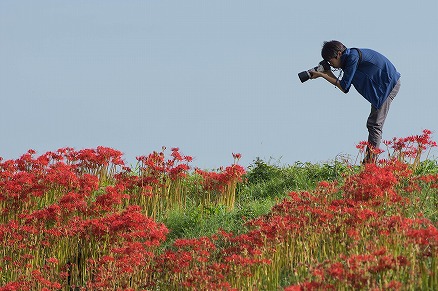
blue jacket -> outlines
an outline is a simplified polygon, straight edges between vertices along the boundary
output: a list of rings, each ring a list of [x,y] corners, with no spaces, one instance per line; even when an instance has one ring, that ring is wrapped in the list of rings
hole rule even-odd
[[[376,108],[379,109],[385,101],[396,84],[400,76],[395,67],[385,56],[371,49],[359,49],[362,53],[362,60],[358,66],[359,55],[356,49],[347,48],[343,53],[341,57],[341,67],[343,70],[343,76],[340,84],[346,94],[348,92],[352,84],[358,92]]]

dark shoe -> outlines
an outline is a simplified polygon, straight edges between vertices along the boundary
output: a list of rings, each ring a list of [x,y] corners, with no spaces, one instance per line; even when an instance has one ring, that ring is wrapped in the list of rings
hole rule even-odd
[[[373,150],[368,147],[367,146],[366,153],[365,157],[362,163],[363,164],[372,163],[376,163],[377,161],[377,154],[373,153]]]

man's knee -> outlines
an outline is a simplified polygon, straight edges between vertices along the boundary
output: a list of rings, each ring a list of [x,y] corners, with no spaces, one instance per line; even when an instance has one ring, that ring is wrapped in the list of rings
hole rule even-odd
[[[367,128],[369,132],[379,133],[383,132],[382,131],[383,124],[379,124],[379,123],[368,121],[366,125]]]

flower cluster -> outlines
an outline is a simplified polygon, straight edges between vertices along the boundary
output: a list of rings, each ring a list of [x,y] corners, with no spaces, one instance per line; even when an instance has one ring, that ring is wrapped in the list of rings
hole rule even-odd
[[[438,285],[438,230],[435,223],[421,213],[423,203],[437,203],[438,174],[416,175],[405,160],[393,158],[375,164],[371,163],[350,172],[340,181],[321,181],[314,190],[290,192],[288,196],[276,204],[268,214],[247,221],[245,231],[237,234],[220,230],[212,236],[178,239],[171,243],[166,240],[170,230],[155,218],[171,207],[183,207],[189,181],[197,184],[192,189],[201,189],[197,193],[205,193],[205,203],[222,203],[231,210],[234,206],[235,191],[246,170],[236,164],[212,172],[195,169],[193,175],[188,174],[190,157],[181,155],[178,148],[171,149],[171,158],[166,159],[164,150],[140,158],[137,174],[124,166],[120,152],[102,147],[95,150],[76,151],[68,148],[35,157],[35,151],[30,151],[17,160],[0,161],[0,291],[19,290],[276,290],[285,285],[284,290],[337,290],[342,289],[387,290],[415,289],[434,290]],[[415,138],[423,151],[435,145],[430,139],[430,132]],[[235,161],[240,158],[240,154],[233,154]]]
[[[388,149],[388,158],[395,158],[408,164],[412,164],[413,168],[416,168],[420,162],[423,152],[434,147],[437,147],[437,143],[430,138],[432,133],[429,129],[424,129],[420,135],[414,135],[403,138],[393,138],[392,140],[384,141],[384,143]]]
[[[202,198],[203,204],[215,203],[219,203],[227,206],[228,210],[232,210],[234,207],[236,191],[236,187],[237,183],[242,182],[242,178],[246,172],[244,168],[236,163],[232,165],[225,168],[226,169],[221,168],[217,171],[205,171],[198,168],[194,171],[202,177],[202,185],[204,192],[208,194],[207,196]],[[233,154],[234,157],[238,156],[240,159],[240,154]]]
[[[181,155],[178,148],[171,148],[171,158],[166,160],[163,152],[139,157],[138,174],[125,166],[120,152],[110,148],[99,147],[95,149],[85,149],[77,151],[71,148],[64,148],[38,156],[33,149],[15,160],[0,161],[0,290],[97,290],[118,289],[135,290],[146,289],[153,284],[158,260],[158,249],[165,241],[169,230],[164,224],[156,222],[153,217],[159,213],[158,207],[184,207],[184,180],[188,173],[191,157]]]

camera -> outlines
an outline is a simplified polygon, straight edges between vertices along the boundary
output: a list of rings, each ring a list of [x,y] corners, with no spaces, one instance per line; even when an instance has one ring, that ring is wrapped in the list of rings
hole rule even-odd
[[[312,75],[312,72],[316,71],[321,72],[326,71],[330,69],[330,66],[328,62],[324,60],[320,61],[322,62],[319,62],[318,66],[317,66],[306,71],[305,71],[298,73],[298,76],[300,80],[302,83],[310,79]]]

